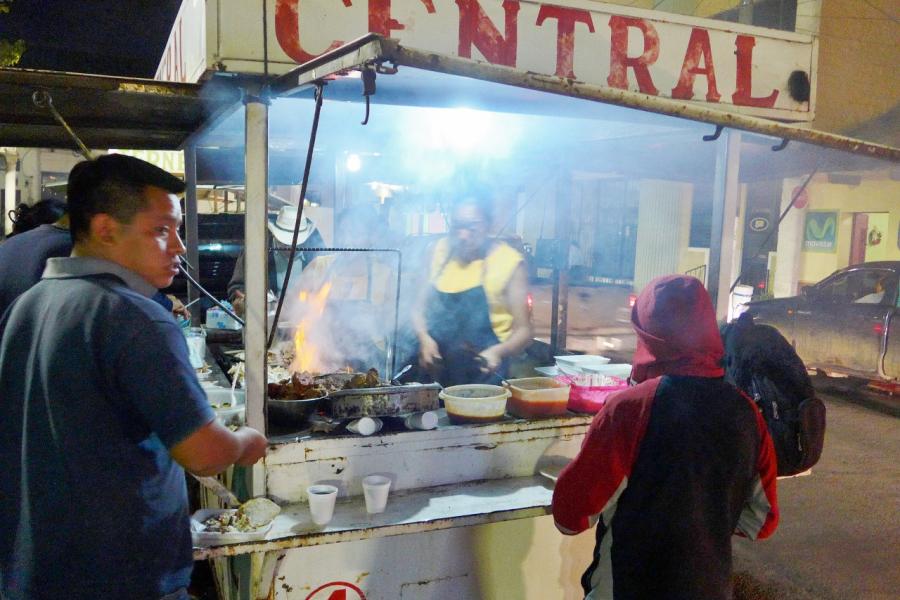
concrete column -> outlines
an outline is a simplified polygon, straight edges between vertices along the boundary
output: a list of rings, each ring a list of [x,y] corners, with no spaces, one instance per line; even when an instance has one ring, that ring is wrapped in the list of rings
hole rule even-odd
[[[639,203],[635,259],[634,290],[639,291],[652,279],[658,276],[678,273],[680,256],[683,248],[687,247],[688,240],[682,225],[683,206],[689,206],[691,188],[690,184],[656,180],[639,181]]]
[[[799,208],[795,206],[787,214],[779,227],[778,234],[775,273],[773,284],[773,293],[776,298],[787,297],[795,295],[799,292],[798,283],[801,271],[802,246],[804,237],[803,230],[807,208]],[[784,211],[791,202],[793,191],[797,186],[802,185],[802,179],[786,179],[782,187],[782,196],[780,206],[780,211]]]

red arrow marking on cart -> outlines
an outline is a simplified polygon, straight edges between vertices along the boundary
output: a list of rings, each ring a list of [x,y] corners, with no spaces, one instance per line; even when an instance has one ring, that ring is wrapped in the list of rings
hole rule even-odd
[[[314,590],[307,596],[305,600],[367,600],[362,590],[353,584],[346,582],[339,581],[327,583]]]

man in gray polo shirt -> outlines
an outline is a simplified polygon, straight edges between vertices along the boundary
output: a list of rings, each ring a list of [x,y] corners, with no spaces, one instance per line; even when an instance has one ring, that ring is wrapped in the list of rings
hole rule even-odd
[[[245,427],[233,433],[217,422],[189,362],[185,340],[171,316],[149,297],[172,282],[184,247],[177,233],[182,214],[176,194],[184,190],[183,182],[148,163],[127,156],[110,155],[76,165],[69,177],[68,199],[74,246],[71,257],[49,259],[42,281],[18,298],[0,321],[0,399],[5,421],[0,434],[0,596],[9,600],[64,598],[186,599],[192,560],[184,469],[206,476],[233,464],[251,465],[265,454],[267,442],[259,432]]]

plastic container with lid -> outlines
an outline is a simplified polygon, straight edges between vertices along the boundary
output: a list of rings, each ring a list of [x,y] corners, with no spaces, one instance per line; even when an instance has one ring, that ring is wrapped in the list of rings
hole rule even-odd
[[[551,377],[534,377],[508,380],[505,383],[511,394],[506,407],[511,414],[526,418],[558,416],[566,413],[570,390],[570,386]]]
[[[499,386],[483,384],[466,384],[445,388],[439,393],[439,397],[444,403],[450,421],[455,424],[492,422],[502,419],[505,413],[508,398],[510,394],[509,390]]]

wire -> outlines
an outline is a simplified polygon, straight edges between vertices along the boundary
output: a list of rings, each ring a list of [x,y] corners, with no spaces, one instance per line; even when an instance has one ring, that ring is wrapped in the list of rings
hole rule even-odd
[[[314,114],[301,188],[297,219],[295,223],[289,258],[276,310],[266,346],[267,350],[272,346],[277,329],[278,322],[286,294],[295,258],[304,205],[317,133],[324,92],[324,84],[317,80],[316,86]]]

